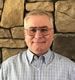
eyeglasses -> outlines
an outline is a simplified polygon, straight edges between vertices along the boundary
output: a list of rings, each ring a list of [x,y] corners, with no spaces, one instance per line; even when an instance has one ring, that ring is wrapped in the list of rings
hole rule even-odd
[[[31,27],[27,29],[24,30],[26,30],[28,35],[31,36],[35,36],[36,32],[39,31],[40,31],[40,35],[41,34],[44,36],[46,36],[50,34],[51,30],[53,30],[53,28],[43,28],[35,27]]]

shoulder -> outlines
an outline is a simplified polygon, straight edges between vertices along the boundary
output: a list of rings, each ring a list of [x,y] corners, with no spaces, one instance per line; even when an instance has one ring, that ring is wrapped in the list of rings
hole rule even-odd
[[[3,60],[2,67],[10,66],[8,65],[16,64],[22,60],[22,55],[25,55],[26,51],[22,51],[17,54],[11,57],[4,61]]]
[[[58,60],[56,61],[63,65],[70,66],[68,67],[72,66],[70,67],[74,66],[75,68],[75,62],[74,62],[68,58],[64,56],[54,52],[55,58],[55,60]]]
[[[74,79],[75,80],[75,67],[75,62],[74,62],[68,58],[59,54],[54,52],[54,63],[55,67],[59,68],[59,70],[64,71],[64,72],[69,74],[67,75],[71,77],[69,78],[73,78],[72,79],[74,78]]]

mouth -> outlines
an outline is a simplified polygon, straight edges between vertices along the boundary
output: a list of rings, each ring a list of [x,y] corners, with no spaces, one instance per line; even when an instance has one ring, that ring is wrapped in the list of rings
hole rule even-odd
[[[35,41],[32,43],[45,43],[45,41],[39,41],[35,42]]]
[[[46,41],[44,40],[33,40],[33,43],[46,43]]]

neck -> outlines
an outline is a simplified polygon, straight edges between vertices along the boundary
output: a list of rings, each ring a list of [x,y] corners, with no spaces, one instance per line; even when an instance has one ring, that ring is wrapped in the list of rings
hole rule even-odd
[[[38,57],[39,57],[47,53],[48,51],[48,50],[45,52],[41,54],[42,53],[37,53],[39,54],[35,53],[29,49],[30,51],[31,52]]]

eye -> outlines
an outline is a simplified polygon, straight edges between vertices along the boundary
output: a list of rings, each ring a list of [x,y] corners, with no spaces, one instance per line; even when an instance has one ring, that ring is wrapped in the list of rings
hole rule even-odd
[[[49,30],[44,28],[40,30],[42,31],[40,32],[47,32]]]
[[[37,29],[33,28],[29,30],[32,32],[36,32],[36,30]]]

